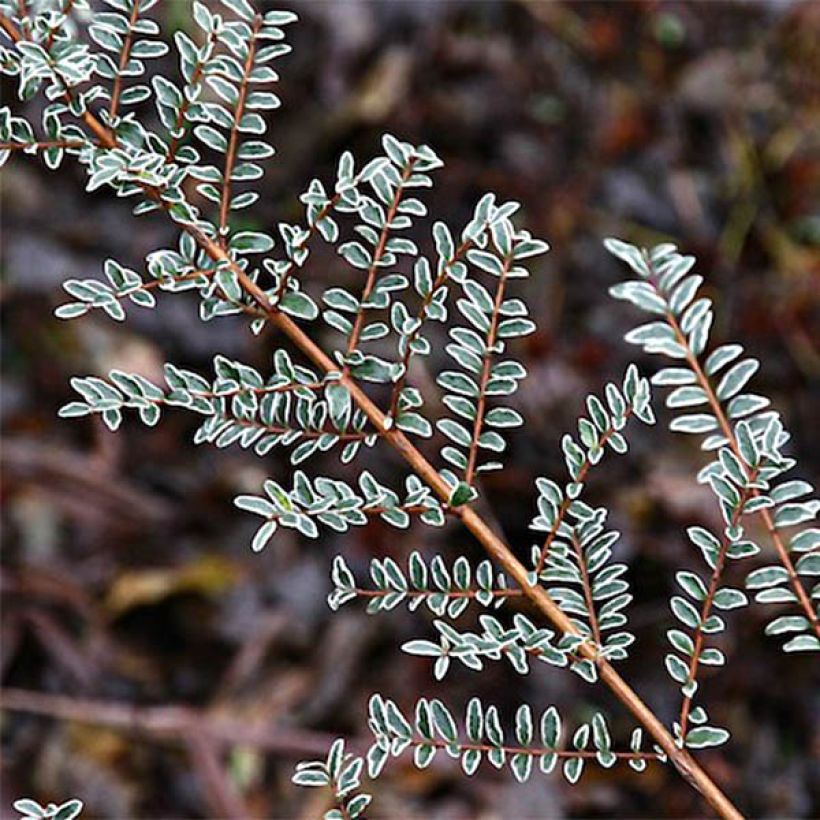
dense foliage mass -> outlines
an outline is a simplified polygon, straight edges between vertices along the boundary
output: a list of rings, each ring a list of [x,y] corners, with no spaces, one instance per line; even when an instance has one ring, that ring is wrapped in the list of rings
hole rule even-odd
[[[196,290],[202,321],[245,314],[255,334],[270,324],[283,333],[305,358],[299,363],[284,349],[274,350],[268,373],[218,354],[207,376],[167,363],[162,384],[122,371],[71,380],[78,398],[61,408],[64,418],[98,414],[113,431],[130,409],[151,426],[168,406],[202,415],[195,442],[251,448],[260,456],[284,447],[296,469],[289,487],[268,479],[257,493],[237,496],[236,506],[262,519],[251,546],[260,552],[283,526],[315,539],[325,527],[341,533],[374,517],[401,529],[415,520],[437,528],[450,517],[459,519],[489,553],[481,563],[414,552],[404,567],[391,558],[372,560],[369,583],[356,579],[341,555],[333,561],[331,608],[363,600],[371,614],[424,606],[434,614],[435,638],[405,642],[404,652],[431,658],[433,676],[442,680],[454,663],[479,671],[491,662],[506,661],[522,676],[546,663],[608,685],[639,722],[626,745],[615,742],[601,712],[568,731],[553,705],[537,714],[523,703],[508,729],[496,707],[472,698],[460,722],[442,700],[419,698],[411,716],[383,694],[372,695],[368,714],[374,742],[364,757],[334,742],[326,761],[301,764],[293,778],[301,786],[332,786],[337,803],[328,818],[360,817],[371,800],[362,778],[376,779],[390,759],[411,750],[416,766],[425,767],[443,750],[471,776],[484,760],[522,780],[557,767],[574,784],[588,762],[608,767],[622,761],[641,772],[648,763],[674,763],[724,817],[737,814],[688,751],[726,743],[729,730],[712,724],[698,693],[700,667],[727,663],[718,635],[729,627],[723,613],[755,603],[779,605],[766,629],[789,652],[819,650],[820,531],[810,526],[820,507],[808,482],[784,477],[796,464],[784,451],[790,437],[768,399],[747,390],[759,363],[735,344],[711,345],[712,302],[699,294],[702,277],[691,272],[696,260],[667,244],[645,250],[612,238],[604,244],[635,276],[611,291],[653,318],[629,333],[626,340],[676,361],[651,377],[676,413],[671,429],[701,437],[710,459],[697,478],[711,487],[725,526],[716,532],[694,526],[687,532],[706,569],[677,573],[666,667],[680,690],[680,712],[670,729],[665,729],[614,669],[635,643],[627,618],[632,597],[626,564],[613,560],[619,534],[606,528],[607,511],[584,502],[585,481],[607,449],[625,454],[630,420],[654,424],[650,384],[634,365],[588,400],[576,434],[560,441],[567,477],[537,480],[538,505],[530,528],[539,536],[524,564],[477,512],[481,473],[502,468],[508,438],[525,420],[509,401],[528,374],[515,356],[516,342],[536,327],[514,285],[548,246],[514,222],[519,205],[484,195],[460,231],[434,221],[429,255],[405,234],[429,213],[423,197],[443,163],[431,148],[384,135],[381,154],[360,165],[344,152],[334,180],[313,180],[302,197],[304,220],[269,232],[243,230],[241,213],[259,200],[253,185],[275,152],[267,138],[268,112],[279,106],[271,63],[289,52],[284,29],[296,19],[288,12],[257,13],[246,0],[224,0],[219,10],[195,1],[196,40],[178,31],[179,77],[150,76],[149,61],[167,52],[150,13],[156,0],[108,0],[80,35],[74,17],[88,6],[79,0],[47,3],[0,2],[7,43],[0,54],[3,72],[18,78],[20,99],[45,95],[41,122],[32,122],[7,107],[0,110],[0,160],[16,152],[39,155],[51,169],[70,157],[86,168],[88,192],[106,185],[135,202],[134,215],[163,212],[180,228],[178,244],[151,252],[141,273],[106,259],[102,278],[70,279],[57,316],[70,320],[96,309],[123,321],[127,303],[150,310],[160,295]],[[394,446],[409,468],[400,491],[362,469],[355,482],[308,473],[311,456],[336,450],[342,464],[355,464],[365,447]],[[333,285],[316,300],[302,279],[313,241],[329,243],[363,279],[358,292]],[[448,327],[450,367],[436,375],[446,413],[435,415],[412,380],[412,364],[431,353],[430,328],[437,322]],[[761,516],[775,553],[766,564],[743,526],[748,515]],[[745,591],[725,584],[723,574],[729,561],[749,562]],[[309,333],[320,322],[335,332],[332,350],[323,351]],[[505,613],[505,602],[523,595],[533,603],[537,614]],[[482,608],[476,632],[454,623],[469,605]]]

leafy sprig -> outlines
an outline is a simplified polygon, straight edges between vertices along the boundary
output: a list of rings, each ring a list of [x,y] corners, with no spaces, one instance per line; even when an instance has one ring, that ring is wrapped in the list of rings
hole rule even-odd
[[[376,740],[367,754],[368,772],[371,778],[377,777],[390,757],[395,757],[412,747],[415,763],[420,769],[430,765],[440,750],[459,761],[465,774],[473,775],[485,759],[498,770],[508,765],[517,782],[526,782],[537,766],[542,774],[550,774],[559,762],[565,779],[573,785],[580,779],[587,762],[594,761],[608,769],[621,760],[627,761],[632,768],[642,772],[649,760],[662,760],[661,754],[641,751],[642,733],[639,728],[633,732],[628,752],[613,751],[609,728],[602,714],[597,712],[588,723],[581,723],[565,741],[564,723],[554,705],[545,710],[536,723],[530,707],[524,704],[516,711],[512,743],[509,743],[496,706],[485,707],[479,698],[472,698],[467,705],[462,731],[449,708],[439,700],[421,699],[417,702],[412,719],[405,716],[393,701],[375,694],[370,700],[370,728]]]
[[[296,785],[311,787],[331,787],[336,806],[323,814],[324,820],[353,820],[361,816],[372,800],[372,796],[361,790],[361,780],[365,762],[362,757],[345,751],[345,742],[342,738],[333,741],[325,761],[309,761],[298,763],[292,779]]]
[[[589,416],[578,421],[579,440],[568,434],[562,438],[562,449],[570,482],[563,487],[551,480],[544,478],[537,479],[538,499],[538,513],[529,528],[546,534],[543,544],[534,556],[533,583],[539,577],[548,559],[555,537],[571,537],[573,527],[567,521],[568,517],[582,522],[588,519],[593,510],[580,500],[590,469],[601,461],[608,446],[617,453],[622,454],[628,451],[628,442],[623,431],[632,415],[648,425],[656,423],[651,404],[651,392],[648,380],[640,376],[636,367],[630,364],[621,387],[609,382],[604,393],[606,402],[594,395],[587,396],[586,405]]]
[[[741,358],[744,350],[739,344],[724,344],[707,353],[713,317],[712,300],[697,295],[703,277],[689,274],[696,259],[680,255],[670,243],[643,250],[614,238],[606,241],[607,250],[628,264],[639,279],[613,286],[611,295],[628,301],[658,318],[627,333],[626,339],[652,353],[660,353],[679,361],[679,365],[662,369],[653,378],[654,383],[674,388],[667,397],[667,407],[684,412],[670,423],[674,431],[707,436],[701,445],[706,451],[721,449],[724,466],[713,460],[700,471],[698,480],[714,482],[712,476],[723,471],[730,452],[734,466],[750,481],[759,451],[767,456],[767,463],[761,466],[759,478],[767,483],[765,489],[752,485],[745,512],[758,514],[775,547],[782,571],[752,577],[752,586],[765,577],[774,590],[758,593],[757,600],[793,604],[800,614],[790,621],[774,620],[767,628],[767,633],[798,632],[783,648],[787,651],[820,650],[820,584],[812,581],[820,571],[820,564],[813,555],[820,543],[816,529],[797,530],[790,538],[782,531],[809,523],[820,513],[820,500],[802,500],[814,490],[806,481],[781,481],[782,477],[796,462],[780,453],[789,438],[767,397],[744,391],[760,364],[752,357]],[[718,494],[724,505],[734,496]]]
[[[218,356],[213,380],[167,365],[165,389],[130,373],[74,380],[82,399],[63,408],[64,416],[97,413],[114,429],[127,406],[155,424],[163,405],[179,406],[207,416],[195,438],[222,446],[235,442],[265,454],[272,446],[294,444],[293,464],[340,444],[344,461],[354,458],[362,444],[389,443],[411,468],[404,498],[363,472],[357,485],[296,471],[292,490],[268,481],[261,496],[241,496],[237,503],[264,518],[253,545],[261,549],[279,525],[318,535],[318,523],[341,531],[377,516],[399,527],[414,517],[437,526],[447,513],[460,520],[498,563],[502,575],[483,562],[473,571],[459,558],[449,567],[434,558],[428,567],[435,589],[426,589],[419,558],[410,568],[412,586],[391,558],[370,565],[375,589],[361,590],[340,558],[335,565],[333,602],[367,596],[375,608],[390,608],[405,600],[439,610],[438,641],[415,641],[407,649],[436,657],[436,674],[443,675],[453,657],[473,667],[506,657],[522,673],[533,659],[570,667],[589,680],[600,679],[637,715],[659,745],[652,757],[670,757],[723,817],[738,817],[735,809],[686,749],[714,744],[723,730],[707,726],[703,708],[692,704],[699,665],[714,656],[705,636],[728,590],[717,568],[721,557],[753,552],[742,539],[740,515],[760,513],[784,564],[748,577],[760,600],[795,598],[806,614],[775,620],[768,631],[796,633],[786,648],[813,648],[813,614],[782,545],[781,528],[806,522],[817,512],[806,482],[779,480],[793,462],[780,453],[788,437],[762,401],[742,391],[755,365],[742,362],[726,372],[715,388],[707,378],[729,364],[734,352],[726,349],[700,367],[711,321],[710,304],[692,300],[700,282],[686,277],[690,263],[669,248],[644,253],[623,244],[610,245],[646,278],[619,293],[664,317],[673,332],[643,329],[641,338],[685,360],[695,378],[675,385],[701,388],[715,421],[687,419],[677,426],[714,434],[706,442],[719,456],[700,475],[715,491],[728,526],[710,565],[713,574],[691,630],[689,663],[677,740],[666,731],[609,662],[625,654],[628,633],[605,634],[624,625],[629,597],[622,565],[609,563],[614,538],[603,531],[603,511],[590,509],[578,497],[587,473],[607,444],[622,450],[621,429],[630,411],[651,422],[646,383],[630,371],[623,390],[607,388],[607,405],[591,399],[579,429],[581,444],[565,438],[564,448],[571,480],[565,487],[540,481],[541,517],[550,543],[533,551],[531,572],[476,510],[476,475],[495,466],[482,451],[502,452],[506,443],[496,429],[518,424],[519,413],[495,396],[511,396],[525,373],[504,345],[532,330],[525,303],[508,297],[509,280],[528,273],[521,262],[548,249],[510,221],[518,205],[484,196],[457,244],[443,223],[434,223],[435,270],[400,232],[427,208],[406,189],[427,186],[440,161],[430,149],[384,136],[384,152],[356,173],[352,155],[342,154],[332,194],[316,179],[304,194],[305,224],[279,224],[284,253],[273,258],[274,237],[264,232],[236,230],[231,214],[256,202],[256,191],[233,189],[262,175],[261,161],[274,155],[261,115],[279,103],[266,87],[277,80],[268,63],[288,51],[282,28],[295,18],[288,12],[257,13],[247,0],[193,5],[198,40],[176,36],[182,79],[153,82],[162,129],[147,128],[131,106],[146,92],[125,82],[134,62],[150,56],[139,37],[156,29],[141,17],[153,0],[110,0],[118,13],[115,73],[88,43],[74,37],[64,5],[22,5],[0,0],[0,24],[14,46],[0,52],[0,70],[18,78],[23,100],[42,88],[47,98],[41,138],[28,120],[1,110],[0,161],[14,152],[42,153],[49,165],[71,155],[87,170],[89,192],[107,185],[121,198],[136,198],[135,215],[161,210],[181,229],[178,246],[148,255],[146,277],[110,261],[104,283],[78,279],[66,284],[75,302],[58,310],[66,318],[96,307],[119,319],[125,299],[150,307],[156,291],[198,290],[202,319],[244,313],[256,332],[271,323],[309,360],[316,371],[296,365],[278,350],[272,377]],[[613,763],[607,726],[599,716],[573,734],[575,749],[530,745],[530,709],[518,710],[516,748],[495,737],[473,740],[476,723],[495,724],[490,711],[471,701],[464,744],[446,707],[436,700],[419,707],[416,730],[379,695],[370,705],[377,742],[367,758],[372,775],[403,748],[445,748],[473,769],[482,753],[495,762],[509,756],[515,776],[524,779],[536,759],[565,758],[565,776],[574,783],[588,757]],[[452,328],[448,352],[460,368],[440,375],[451,416],[437,426],[451,441],[443,453],[446,470],[432,464],[405,433],[425,438],[434,428],[407,370],[413,356],[429,353],[425,322],[446,320],[453,291],[465,326]],[[324,318],[344,339],[328,356],[299,322],[313,322],[321,311],[299,278],[317,233],[365,278],[358,294],[326,291]],[[363,761],[336,742],[327,761],[300,768],[300,779],[332,786],[338,801],[331,817],[360,815],[370,798],[359,790]],[[482,633],[460,632],[444,619],[458,616],[469,600],[492,605],[505,598],[505,580],[549,619],[550,629],[517,612],[508,624],[485,613],[479,617]],[[804,530],[791,540],[802,576],[816,574],[817,530]],[[415,314],[406,304],[411,280],[399,267],[400,255],[413,259],[413,287],[421,302]],[[383,411],[365,388],[371,381],[390,387],[390,405]],[[109,68],[112,91],[92,80],[98,63]],[[213,206],[201,209],[188,198],[192,186]],[[673,400],[683,407],[702,395],[683,390]],[[635,748],[625,755],[639,768],[649,758]],[[350,216],[357,239],[340,238]],[[730,416],[749,423],[730,428],[721,400]]]
[[[404,643],[402,649],[409,654],[435,658],[434,677],[440,681],[446,674],[455,659],[471,670],[481,671],[485,660],[497,661],[506,659],[520,675],[528,674],[530,670],[530,660],[534,660],[560,667],[567,666],[572,653],[583,640],[576,636],[564,636],[558,639],[554,630],[538,627],[527,617],[521,613],[515,613],[512,624],[506,626],[494,616],[483,614],[478,617],[482,629],[481,633],[461,632],[442,619],[435,620],[433,624],[438,633],[438,641],[414,640]],[[585,677],[586,667],[575,664],[575,671]]]
[[[418,551],[413,551],[409,557],[406,570],[390,557],[370,560],[370,577],[373,587],[365,588],[357,585],[353,574],[342,556],[335,557],[331,576],[335,587],[328,597],[329,606],[334,610],[348,602],[360,598],[367,600],[367,612],[371,614],[392,610],[404,602],[412,612],[424,605],[435,615],[456,619],[473,602],[485,608],[500,608],[509,597],[518,597],[522,595],[521,589],[510,588],[504,574],[494,570],[491,562],[485,559],[478,564],[474,573],[468,560],[461,555],[449,567],[439,554],[427,562]]]
[[[70,382],[83,400],[68,403],[59,411],[62,417],[79,417],[98,412],[112,431],[119,427],[124,409],[135,409],[144,423],[152,426],[158,423],[163,406],[183,408],[207,417],[193,436],[195,443],[209,442],[220,448],[236,443],[263,456],[276,446],[295,446],[290,455],[292,464],[299,464],[318,451],[326,451],[338,445],[342,446],[340,457],[344,463],[354,459],[362,445],[374,446],[379,433],[367,429],[367,417],[354,406],[345,387],[329,376],[321,377],[311,369],[294,364],[285,350],[278,350],[274,356],[274,372],[267,380],[254,368],[219,355],[214,358],[215,377],[210,381],[195,373],[169,364],[164,365],[166,389],[160,388],[141,375],[112,370],[107,380],[96,377],[74,378]]]
[[[558,605],[569,617],[578,634],[570,640],[566,636],[563,645],[574,650],[582,641],[594,648],[597,657],[619,662],[627,657],[627,650],[635,640],[634,634],[622,628],[628,623],[625,611],[633,599],[626,577],[627,564],[611,562],[613,547],[620,533],[605,530],[606,510],[590,508],[578,503],[574,512],[577,522],[570,527],[564,526],[562,536],[553,541],[546,563],[538,576]],[[576,659],[571,668],[590,682],[597,680],[597,667],[594,659]],[[537,559],[537,547],[532,556]]]
[[[436,381],[445,392],[443,402],[454,416],[437,421],[437,426],[450,442],[441,449],[441,456],[459,472],[448,471],[447,476],[454,489],[453,496],[458,503],[463,503],[478,494],[473,485],[476,473],[501,468],[501,461],[482,459],[482,450],[500,454],[506,447],[505,439],[497,430],[520,426],[524,421],[518,412],[502,403],[490,408],[488,403],[496,397],[507,398],[514,394],[527,371],[513,358],[496,359],[505,352],[507,341],[529,334],[535,329],[523,300],[505,297],[509,280],[528,277],[529,272],[519,263],[549,250],[545,242],[533,239],[527,231],[515,231],[509,217],[519,208],[516,202],[496,207],[492,199],[486,198],[479,205],[473,223],[489,225],[488,234],[478,234],[474,241],[480,246],[466,251],[466,257],[474,268],[496,280],[493,294],[477,279],[466,273],[459,283],[463,295],[455,304],[467,324],[448,331],[452,341],[445,349],[460,369],[442,371]],[[451,239],[442,230],[439,241],[441,257],[450,259],[456,252]]]
[[[414,516],[431,526],[440,526],[444,521],[444,511],[441,505],[415,476],[409,476],[406,481],[406,495],[403,502],[394,491],[379,484],[369,472],[365,471],[360,474],[358,492],[343,481],[320,477],[311,480],[305,473],[297,470],[294,475],[293,490],[287,491],[271,478],[264,482],[265,496],[240,495],[235,502],[239,508],[263,517],[265,522],[256,533],[252,543],[254,551],[260,551],[273,536],[279,526],[295,528],[306,537],[315,538],[319,536],[318,523],[338,532],[346,532],[350,526],[361,526],[376,517],[396,528],[406,528]]]

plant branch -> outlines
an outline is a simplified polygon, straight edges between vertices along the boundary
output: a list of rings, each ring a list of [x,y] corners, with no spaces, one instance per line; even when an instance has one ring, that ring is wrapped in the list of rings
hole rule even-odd
[[[749,476],[749,469],[742,457],[737,439],[709,378],[702,369],[699,359],[694,353],[674,314],[669,310],[665,317],[675,335],[676,341],[684,348],[687,363],[696,377],[698,383],[706,395],[711,409],[732,451],[737,457],[744,471]],[[761,508],[758,513],[774,545],[781,563],[788,573],[790,583],[800,606],[816,634],[820,639],[820,620],[812,605],[810,598],[800,581],[790,556],[768,508]],[[760,492],[756,489],[752,489],[750,494],[752,499],[758,497]]]
[[[402,374],[392,389],[389,413],[389,417],[395,417],[398,409],[399,400],[403,389],[407,382],[409,363],[413,355],[412,343],[419,337],[427,309],[432,302],[436,292],[446,281],[449,276],[450,270],[455,263],[460,260],[473,245],[472,240],[467,240],[458,247],[451,258],[445,264],[433,283],[428,294],[424,298],[415,317],[418,324],[406,339],[406,346],[401,360]]]
[[[690,661],[688,681],[692,682],[696,680],[699,665],[705,642],[705,634],[702,627],[711,614],[715,596],[717,592],[722,578],[731,541],[724,533],[715,563],[706,596],[703,603],[698,624],[695,630],[694,647]],[[684,696],[680,712],[679,721],[681,728],[681,735],[685,739],[694,693]],[[740,500],[729,524],[729,529],[737,526],[742,515],[743,507],[751,495],[751,491],[747,488],[742,491]],[[757,470],[753,470],[749,482],[754,482],[757,476]]]
[[[10,151],[31,149],[40,150],[44,150],[56,148],[65,149],[72,149],[81,148],[88,144],[85,140],[48,140],[29,143],[8,142],[0,143],[0,151]]]
[[[400,182],[397,187],[386,216],[384,225],[381,230],[378,242],[374,250],[372,262],[368,271],[366,282],[359,305],[355,320],[348,340],[347,353],[349,356],[357,347],[364,323],[366,304],[376,284],[379,265],[385,250],[391,228],[404,192],[404,185],[412,174],[413,167],[416,161],[415,157],[411,157],[403,170]]]
[[[643,726],[663,750],[687,782],[702,794],[707,803],[722,817],[738,820],[743,817],[686,749],[679,748],[673,737],[651,710],[608,662],[598,658],[593,648],[582,643],[578,651],[597,663],[600,678]],[[472,507],[465,505],[454,511],[486,551],[520,586],[526,595],[558,630],[578,636],[578,630],[542,586],[531,584],[527,569],[515,556],[509,545],[499,537]],[[289,317],[277,310],[263,290],[236,263],[220,245],[196,226],[188,224],[182,227],[214,261],[223,263],[234,273],[243,289],[257,305],[268,313],[271,322],[317,366],[328,372],[338,372],[337,364]],[[433,466],[400,430],[389,426],[386,416],[348,373],[342,373],[339,380],[348,390],[352,399],[387,441],[420,477],[445,503],[450,499],[451,489]],[[88,109],[82,116],[83,120],[105,147],[114,148],[117,144],[114,136]],[[0,24],[16,42],[21,36],[12,22],[0,13]],[[147,187],[146,194],[155,201],[161,199],[161,192]]]
[[[422,590],[415,590],[381,589],[376,590],[370,589],[354,588],[357,597],[376,598],[386,597],[401,592],[404,597],[411,598],[428,597],[432,595],[445,595],[449,598],[457,599],[461,598],[476,599],[479,595],[488,593],[495,598],[519,597],[525,594],[520,588],[509,589],[499,588],[488,590],[470,589],[445,591],[432,589]],[[370,511],[361,510],[366,513]],[[404,508],[406,512],[409,508]]]
[[[555,521],[546,537],[540,553],[538,562],[535,569],[535,573],[538,577],[544,568],[550,549],[569,510],[573,499],[565,497],[558,510]],[[589,454],[587,454],[574,482],[584,484],[587,475],[592,466],[592,462]],[[611,424],[602,434],[599,443],[602,450],[616,431],[615,426]],[[624,418],[628,420],[634,414],[634,408],[629,405],[624,414]]]
[[[234,113],[234,119],[227,151],[223,175],[223,184],[220,208],[219,223],[219,243],[224,248],[227,242],[228,222],[230,207],[232,184],[231,179],[238,149],[240,132],[239,128],[244,112],[251,74],[253,70],[257,44],[257,37],[262,25],[262,17],[257,14],[254,18],[251,37],[248,47],[248,52],[243,69],[243,75],[239,88],[239,93]]]
[[[335,193],[322,208],[317,215],[312,224],[309,225],[307,234],[303,240],[297,244],[293,250],[294,253],[303,250],[318,230],[318,225],[324,218],[328,216],[338,203],[341,198],[341,194]],[[295,261],[291,260],[287,268],[283,272],[274,297],[274,302],[277,303],[285,293],[290,279],[296,266]]]
[[[223,416],[221,421],[238,426],[262,430],[269,434],[278,435],[286,435],[297,431],[302,439],[315,439],[330,435],[335,437],[339,441],[361,441],[371,436],[380,434],[371,432],[342,432],[334,430],[303,430],[299,428],[273,425],[265,425],[249,419],[242,419],[230,416]]]
[[[192,102],[192,96],[186,93],[178,111],[174,126],[171,132],[172,138],[166,156],[166,162],[170,163],[174,161],[181,142],[185,134],[185,118]],[[198,85],[203,73],[205,63],[204,59],[198,57],[196,64],[192,73],[188,87]],[[216,39],[216,35],[213,31],[209,37],[208,43],[213,43]]]
[[[504,261],[496,291],[490,325],[487,335],[484,359],[478,385],[479,393],[471,440],[468,453],[468,461],[464,476],[465,484],[472,485],[477,460],[479,439],[481,435],[486,407],[486,389],[490,376],[499,322],[500,312],[504,297],[507,276],[513,261],[512,252]]]
[[[62,24],[62,22],[50,30],[49,35],[46,41],[45,48],[46,51],[50,51],[54,41],[57,32]],[[62,13],[66,18],[70,15],[76,0],[67,0],[67,1]]]
[[[592,586],[586,560],[583,549],[574,531],[570,540],[576,553],[580,574],[581,572],[581,585],[583,590],[586,607],[588,611],[588,618],[594,643],[596,648],[602,647],[602,640],[593,598]]]
[[[109,120],[113,122],[117,117],[122,85],[123,73],[127,66],[131,51],[133,36],[133,30],[138,18],[141,4],[139,0],[134,0],[133,6],[129,20],[128,29],[126,33],[120,57],[118,69],[114,82],[109,110]]]
[[[414,738],[410,744],[414,746],[425,745],[443,749],[452,748],[453,745],[457,746],[460,751],[468,751],[473,750],[486,753],[500,749],[510,755],[520,754],[539,757],[547,755],[554,755],[560,759],[595,759],[599,754],[594,750],[575,750],[523,747],[507,746],[493,746],[488,744],[457,742],[456,744],[449,744],[443,741],[420,738]],[[633,760],[658,761],[658,755],[650,752],[640,752],[612,751],[611,755],[620,760]]]

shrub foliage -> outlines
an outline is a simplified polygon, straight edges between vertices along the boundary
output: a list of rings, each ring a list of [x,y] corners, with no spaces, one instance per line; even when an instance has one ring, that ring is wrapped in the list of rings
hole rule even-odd
[[[98,310],[118,321],[180,291],[196,293],[202,321],[244,314],[254,334],[271,324],[299,350],[301,361],[276,348],[266,373],[218,354],[206,376],[166,364],[163,385],[121,371],[72,379],[77,396],[59,411],[64,418],[98,414],[113,431],[129,410],[150,426],[170,407],[201,415],[195,442],[252,449],[259,457],[283,448],[296,468],[287,488],[270,479],[235,505],[262,520],[250,546],[260,552],[283,526],[310,538],[379,519],[396,528],[460,520],[488,552],[479,564],[414,551],[406,562],[373,559],[369,579],[356,579],[341,555],[332,560],[330,608],[362,603],[371,614],[386,614],[401,605],[433,612],[435,638],[405,642],[403,651],[430,658],[433,676],[442,679],[454,663],[479,671],[490,662],[507,662],[522,676],[545,665],[568,668],[590,683],[608,686],[638,721],[626,743],[612,738],[603,713],[569,729],[553,705],[536,714],[523,703],[508,723],[496,708],[473,697],[459,719],[443,701],[423,698],[407,710],[379,693],[369,701],[370,750],[361,757],[336,740],[326,760],[300,764],[293,778],[298,785],[332,787],[336,803],[327,818],[360,817],[371,801],[364,779],[375,780],[390,760],[408,751],[421,768],[443,751],[472,776],[482,764],[509,769],[518,781],[557,769],[574,785],[586,766],[674,764],[723,817],[739,815],[689,751],[723,744],[730,732],[712,724],[697,690],[701,666],[727,663],[719,637],[740,609],[759,603],[773,609],[766,633],[782,641],[786,653],[819,650],[820,532],[810,525],[820,508],[809,483],[785,476],[795,466],[782,420],[767,398],[748,389],[759,363],[735,344],[711,344],[713,307],[692,270],[696,261],[667,243],[647,250],[610,238],[605,247],[626,264],[632,277],[611,291],[651,318],[627,334],[626,340],[675,361],[654,374],[651,383],[665,389],[673,431],[701,437],[707,460],[697,479],[710,487],[724,522],[719,530],[691,527],[687,535],[705,568],[676,573],[665,664],[680,693],[679,716],[667,729],[613,668],[635,644],[627,619],[631,598],[628,565],[613,559],[619,534],[606,528],[607,511],[584,502],[585,482],[608,448],[623,455],[632,420],[654,425],[650,383],[632,364],[621,381],[588,398],[576,434],[560,441],[567,476],[537,479],[530,562],[524,564],[476,511],[482,472],[501,469],[508,439],[524,420],[513,399],[527,371],[515,356],[518,341],[536,328],[515,285],[549,246],[516,223],[518,204],[481,196],[468,223],[458,229],[433,221],[427,254],[407,234],[428,213],[427,194],[443,163],[431,148],[384,135],[380,154],[359,165],[348,151],[340,157],[335,179],[313,179],[301,197],[304,218],[269,231],[246,230],[244,213],[260,199],[255,186],[275,151],[267,134],[278,76],[272,65],[289,52],[285,31],[297,18],[289,12],[258,13],[247,0],[193,3],[194,37],[178,30],[172,39],[179,71],[171,78],[151,70],[151,61],[169,52],[152,13],[157,0],[107,0],[92,14],[86,0],[22,3],[0,0],[1,71],[18,79],[20,100],[44,99],[37,119],[26,109],[0,108],[0,163],[17,152],[38,156],[52,170],[71,159],[86,169],[88,192],[104,187],[133,202],[134,215],[163,214],[179,229],[177,244],[150,252],[141,271],[105,259],[101,277],[68,280],[57,317],[70,320]],[[333,450],[345,466],[375,445],[394,447],[409,468],[402,487],[393,489],[362,468],[355,481],[309,473],[311,456]],[[302,286],[312,247],[317,241],[331,245],[343,262],[360,272],[360,288],[329,287],[317,299]],[[445,412],[437,418],[412,380],[413,360],[430,356],[435,325],[447,327],[449,365],[436,375]],[[725,569],[734,560],[749,565],[744,590],[725,583]],[[469,605],[479,608],[476,633],[459,628],[456,621]],[[753,542],[744,525],[751,515],[761,518],[767,544]],[[505,612],[509,598],[524,596],[533,604],[531,615]],[[324,351],[313,338],[320,325],[332,330],[332,346]]]

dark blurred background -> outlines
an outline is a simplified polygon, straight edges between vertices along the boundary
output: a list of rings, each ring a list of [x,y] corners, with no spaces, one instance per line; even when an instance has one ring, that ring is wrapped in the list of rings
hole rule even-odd
[[[156,312],[131,308],[123,326],[96,315],[66,324],[51,317],[65,278],[99,276],[106,256],[140,269],[145,253],[173,241],[168,223],[156,218],[134,222],[124,204],[103,193],[87,196],[76,167],[54,175],[19,155],[2,172],[2,294],[3,687],[16,689],[16,710],[3,712],[2,815],[20,795],[45,801],[82,797],[89,817],[154,818],[220,816],[315,817],[328,807],[325,794],[296,789],[288,783],[295,760],[321,755],[332,735],[364,740],[367,696],[378,690],[408,708],[420,694],[442,697],[458,710],[475,693],[510,717],[519,703],[558,704],[571,722],[603,707],[623,739],[632,724],[604,690],[546,666],[523,678],[499,662],[480,675],[459,668],[435,684],[428,661],[400,653],[401,642],[431,633],[427,611],[368,617],[355,602],[332,617],[325,603],[331,558],[340,551],[361,577],[371,556],[481,554],[458,529],[394,531],[378,524],[308,543],[284,531],[258,556],[248,548],[255,521],[232,506],[234,494],[257,490],[266,474],[287,479],[289,467],[282,452],[261,461],[236,447],[222,452],[191,445],[196,419],[171,411],[154,430],[131,418],[115,436],[89,420],[59,421],[55,410],[70,397],[69,376],[120,368],[156,378],[165,360],[207,373],[216,351],[267,368],[276,338],[253,338],[242,321],[198,322],[195,297],[162,294]],[[445,158],[430,212],[460,230],[478,197],[487,190],[522,201],[521,224],[553,245],[524,288],[539,329],[517,349],[532,375],[515,399],[529,424],[513,436],[507,467],[484,484],[498,525],[525,556],[530,545],[535,475],[563,476],[559,437],[573,428],[586,394],[619,375],[635,355],[646,373],[659,366],[621,341],[640,317],[606,292],[624,273],[600,245],[611,234],[647,243],[671,239],[696,256],[717,310],[715,341],[739,340],[765,362],[755,388],[773,397],[793,435],[802,478],[817,476],[820,191],[820,4],[809,2],[340,2],[293,3],[302,21],[290,31],[295,53],[279,62],[284,109],[274,113],[272,132],[278,150],[253,220],[263,228],[301,219],[297,196],[314,176],[332,181],[337,154],[349,146],[361,161],[378,151],[382,132],[431,145]],[[820,703],[816,660],[786,656],[761,631],[774,610],[754,607],[729,620],[727,669],[703,673],[703,700],[714,720],[734,733],[730,745],[701,756],[706,767],[749,817],[807,817],[820,815]],[[679,698],[662,667],[673,571],[702,565],[684,539],[686,525],[718,522],[714,500],[693,478],[703,459],[694,441],[659,427],[632,430],[630,455],[609,458],[593,474],[588,497],[609,507],[636,594],[630,620],[639,641],[622,672],[668,724],[678,712]],[[588,769],[577,787],[536,775],[523,787],[485,765],[470,781],[445,758],[426,771],[395,763],[378,782],[374,818],[695,817],[705,808],[672,769]],[[332,281],[359,287],[357,275],[317,243],[306,277],[315,293]],[[391,454],[380,451],[367,459],[381,479],[398,487],[405,470]],[[188,2],[161,2],[166,31],[189,25]],[[332,458],[312,466],[328,475],[355,475]],[[228,739],[221,747],[208,742],[206,727]],[[432,369],[421,382],[433,402]],[[429,222],[416,238],[429,248]]]

